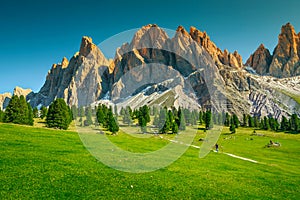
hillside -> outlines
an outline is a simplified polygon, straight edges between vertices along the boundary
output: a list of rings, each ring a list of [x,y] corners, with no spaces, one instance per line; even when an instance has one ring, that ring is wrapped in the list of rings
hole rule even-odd
[[[1,156],[0,169],[0,199],[58,199],[93,199],[97,198],[104,199],[125,199],[129,196],[134,199],[170,199],[175,198],[209,199],[213,198],[230,199],[299,199],[298,187],[300,177],[299,148],[300,140],[299,135],[284,134],[260,131],[266,137],[250,136],[252,129],[239,129],[234,138],[227,135],[228,130],[224,130],[219,141],[221,148],[221,153],[211,153],[203,159],[198,158],[199,150],[192,147],[179,159],[169,166],[154,172],[139,174],[126,173],[114,170],[104,165],[89,154],[87,150],[82,144],[76,132],[54,130],[6,124],[0,124],[0,148]],[[138,138],[121,133],[117,136],[108,136],[111,141],[124,149],[135,152],[143,152],[160,148],[168,142],[158,137]],[[282,148],[262,148],[270,139],[281,142]],[[228,156],[225,152],[259,161],[258,164]],[[194,145],[200,145],[199,138],[204,136],[200,130],[195,139]]]

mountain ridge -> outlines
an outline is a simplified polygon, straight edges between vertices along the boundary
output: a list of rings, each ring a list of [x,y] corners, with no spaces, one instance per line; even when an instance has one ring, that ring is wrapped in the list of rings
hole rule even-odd
[[[152,105],[158,102],[167,102],[176,106],[187,107],[195,109],[212,109],[219,112],[226,111],[239,114],[248,113],[259,116],[273,115],[277,118],[296,112],[300,115],[297,105],[286,93],[280,92],[280,90],[287,90],[298,95],[298,89],[294,91],[285,86],[291,84],[284,79],[275,81],[272,77],[260,77],[247,72],[242,62],[242,58],[237,51],[230,53],[225,48],[224,52],[212,42],[206,32],[202,32],[191,26],[189,32],[179,25],[173,38],[169,38],[165,31],[155,24],[145,25],[135,33],[130,43],[126,43],[117,49],[114,60],[110,60],[105,57],[99,48],[95,45],[90,37],[83,36],[79,49],[70,60],[64,57],[60,63],[54,64],[48,73],[46,80],[39,92],[35,93],[31,92],[27,95],[27,99],[33,107],[48,106],[55,98],[63,98],[70,105],[85,106],[90,105],[105,98],[121,106],[128,104],[128,97],[133,98],[138,95],[144,102],[137,105],[147,104]],[[250,63],[257,73],[262,74],[267,73],[265,66],[271,64],[271,53],[261,44],[258,49],[246,63]],[[159,101],[155,98],[162,98],[163,91],[168,91],[165,101]],[[138,90],[146,85],[150,86],[146,92]],[[279,89],[270,85],[268,81],[280,85]],[[176,97],[177,101],[170,101],[166,99]],[[282,34],[281,39],[288,38],[287,34]],[[295,55],[297,49],[288,55]],[[276,51],[281,51],[278,46]],[[223,102],[218,102],[219,97]],[[297,77],[294,82],[297,83]]]
[[[250,66],[257,71],[258,74],[263,75],[270,75],[279,78],[285,78],[293,76],[300,76],[300,32],[297,34],[293,26],[289,22],[281,27],[281,32],[278,37],[278,42],[274,50],[272,56],[269,51],[269,50],[265,48],[260,45],[254,53],[250,55],[245,64],[246,65]]]

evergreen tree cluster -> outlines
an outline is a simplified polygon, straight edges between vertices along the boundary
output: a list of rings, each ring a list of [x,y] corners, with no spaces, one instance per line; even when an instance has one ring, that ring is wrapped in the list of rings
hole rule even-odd
[[[72,115],[71,110],[65,102],[64,99],[58,98],[51,103],[48,110],[46,118],[46,123],[47,127],[52,128],[64,129],[64,130],[68,129],[69,126],[72,120]]]
[[[153,114],[155,115],[154,118],[153,125],[157,127],[158,128],[160,133],[168,133],[171,131],[172,134],[176,134],[181,130],[185,130],[186,128],[186,119],[185,114],[189,115],[188,116],[189,123],[193,123],[194,121],[193,117],[194,115],[187,110],[179,108],[177,111],[177,109],[173,107],[168,110],[165,106],[165,108],[159,110],[159,111],[154,109]],[[197,119],[196,122],[197,124]]]
[[[32,108],[29,103],[27,103],[23,95],[19,97],[16,95],[14,95],[11,99],[5,111],[6,112],[0,111],[0,120],[3,122],[19,124],[33,125],[33,112]]]
[[[119,130],[119,126],[117,122],[117,119],[115,118],[111,107],[109,109],[106,105],[102,104],[99,104],[96,112],[96,116],[99,124],[101,125],[108,130],[114,134],[118,132]]]

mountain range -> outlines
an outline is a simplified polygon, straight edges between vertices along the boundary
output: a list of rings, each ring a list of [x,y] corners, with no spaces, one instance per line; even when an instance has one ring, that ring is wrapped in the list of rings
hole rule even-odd
[[[63,98],[69,105],[84,106],[106,101],[118,105],[118,108],[130,105],[133,109],[144,105],[157,106],[168,106],[183,107],[191,109],[212,109],[219,112],[223,111],[238,114],[240,117],[244,113],[260,116],[272,115],[273,117],[278,118],[296,113],[300,116],[300,107],[297,99],[300,95],[300,33],[296,34],[293,26],[289,22],[282,27],[278,39],[278,43],[272,54],[261,44],[258,48],[247,60],[245,64],[237,51],[231,52],[219,48],[211,40],[206,32],[202,32],[194,27],[190,27],[189,33],[182,25],[178,27],[174,36],[171,39],[163,29],[154,24],[144,26],[136,32],[130,43],[125,43],[116,50],[114,59],[107,59],[90,37],[83,36],[79,51],[69,60],[64,57],[61,62],[52,66],[47,75],[45,83],[37,93],[17,87],[14,91],[14,95],[24,95],[33,107],[47,106],[56,98]],[[12,94],[6,93],[0,96],[0,107],[5,108]]]

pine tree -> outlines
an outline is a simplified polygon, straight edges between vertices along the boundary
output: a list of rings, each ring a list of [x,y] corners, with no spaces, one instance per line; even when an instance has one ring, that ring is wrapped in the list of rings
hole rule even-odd
[[[34,125],[33,114],[33,110],[30,104],[28,102],[27,104],[28,111],[27,116],[27,120],[26,124],[29,125],[33,126]]]
[[[229,129],[231,133],[235,133],[236,132],[234,120],[231,120],[230,127]]]
[[[230,126],[231,118],[231,117],[228,112],[227,114],[226,112],[225,116],[225,120],[224,125],[229,127]]]
[[[155,105],[153,108],[153,114],[154,116],[159,115],[159,110]]]
[[[70,122],[71,124],[72,118],[70,110],[70,109],[65,102],[64,99],[59,98],[53,101],[49,107],[48,113],[47,114],[46,121],[47,127],[53,128],[66,129],[64,130],[68,129]]]
[[[107,122],[108,126],[108,130],[114,134],[118,132],[119,131],[119,127],[113,115],[111,107],[108,111],[108,116],[107,120],[108,118]]]
[[[116,116],[120,115],[118,113],[118,109],[116,104],[114,107],[114,112],[115,116]]]
[[[78,110],[76,106],[77,105],[73,105],[71,106],[72,116],[74,120],[76,120],[78,116]]]
[[[263,118],[263,129],[268,130],[270,129],[270,125],[269,120],[266,116]]]
[[[130,111],[129,108],[126,108],[126,110],[124,110],[123,121],[124,124],[131,125],[132,124],[132,120],[130,115]]]
[[[78,110],[78,117],[84,117],[85,113],[85,111],[83,107],[84,106],[80,106]]]
[[[4,113],[0,107],[0,122],[4,122]]]
[[[146,105],[142,107],[138,110],[138,116],[137,116],[140,127],[141,125],[141,130],[143,133],[147,132],[147,123],[150,122],[150,116],[149,109]]]
[[[120,115],[123,116],[125,115],[125,109],[122,107],[120,111]]]
[[[162,129],[164,125],[166,120],[167,112],[165,108],[164,108],[160,110],[159,117],[159,121],[158,128],[161,129]]]
[[[299,119],[297,115],[298,114],[292,114],[291,119],[291,130],[296,132],[300,131]]]
[[[35,107],[33,110],[33,116],[34,118],[38,118],[39,116],[38,109]]]
[[[232,119],[233,117],[233,122],[235,126],[235,128],[238,128],[240,124],[239,120],[236,114],[233,114]]]
[[[203,112],[201,110],[199,113],[199,124],[202,125],[203,123]]]
[[[224,117],[223,119],[224,114],[222,113],[218,113],[218,119],[217,124],[219,125],[223,125],[224,123]]]
[[[243,114],[243,127],[248,127],[249,117],[247,114]]]
[[[254,117],[250,116],[248,116],[248,126],[251,127],[255,127],[255,124]]]
[[[97,109],[96,116],[98,121],[100,125],[103,125],[104,123],[105,117],[104,116],[103,109],[102,105],[99,105]]]
[[[159,123],[159,119],[158,115],[156,115],[154,116],[153,125],[156,127],[158,127]]]
[[[172,123],[171,122],[169,116],[169,114],[166,114],[166,116],[164,124],[160,131],[162,133],[168,133],[171,128]]]
[[[33,125],[33,118],[32,109],[30,105],[28,105],[23,95],[22,95],[19,97],[15,95],[14,95],[10,101],[6,109],[5,113],[5,117],[4,121],[18,124],[22,124]]]
[[[259,128],[260,126],[260,119],[256,116],[253,117],[254,121],[254,127],[255,127]]]
[[[206,130],[208,130],[212,128],[213,128],[212,114],[211,111],[207,111],[206,113],[205,111],[205,120],[204,121]]]
[[[19,110],[20,108],[19,97],[15,95],[14,95],[9,102],[8,106],[6,107],[5,114],[5,120],[3,121],[10,123],[10,122],[13,123],[17,123]]]
[[[184,113],[181,112],[179,116],[179,122],[181,123],[178,124],[179,128],[179,130],[186,130],[186,123]]]
[[[48,109],[44,106],[43,105],[40,109],[41,113],[40,118],[43,119],[47,116]]]
[[[92,115],[92,110],[90,106],[88,107],[87,107],[85,112],[86,116],[86,121],[85,119],[84,124],[85,126],[89,126],[93,124]]]
[[[178,132],[178,126],[176,122],[173,122],[172,125],[172,132],[173,134],[177,134]]]
[[[281,125],[280,127],[282,131],[286,131],[289,130],[289,126],[287,118],[284,116],[282,116]]]

